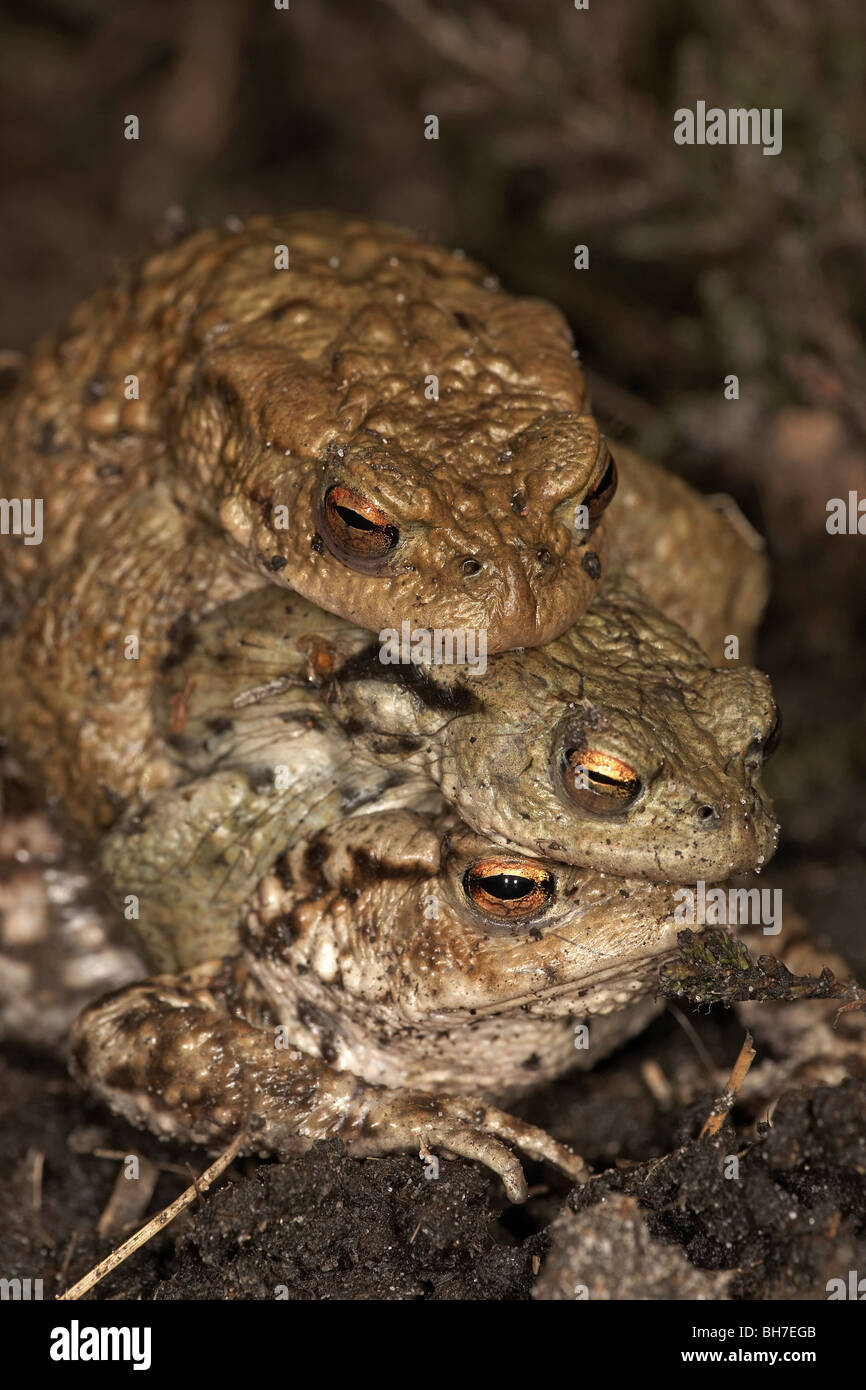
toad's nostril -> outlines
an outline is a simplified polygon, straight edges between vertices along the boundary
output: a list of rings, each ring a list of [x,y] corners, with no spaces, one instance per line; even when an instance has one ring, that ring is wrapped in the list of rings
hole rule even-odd
[[[708,803],[704,803],[698,807],[696,815],[699,821],[704,825],[708,826],[712,823],[718,821],[720,818],[719,812],[716,807]]]
[[[461,568],[462,572],[465,577],[472,577],[480,573],[482,567],[479,561],[471,557],[467,557],[462,562]]]

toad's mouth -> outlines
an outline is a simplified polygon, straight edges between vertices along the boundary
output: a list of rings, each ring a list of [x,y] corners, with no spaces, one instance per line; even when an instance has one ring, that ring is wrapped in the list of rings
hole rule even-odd
[[[452,1026],[495,1016],[521,1009],[532,1015],[553,1018],[581,1012],[581,1004],[589,1011],[597,1013],[611,1012],[643,997],[654,988],[660,967],[674,958],[678,948],[674,940],[661,949],[630,958],[626,961],[607,951],[596,969],[581,974],[579,978],[557,982],[516,992],[489,1002],[479,1002],[468,999],[465,1005],[430,1012],[424,1021],[437,1025]],[[610,997],[605,1001],[598,997],[609,993]],[[674,921],[672,912],[665,921]],[[610,994],[618,983],[621,988]],[[537,969],[544,972],[541,964]]]

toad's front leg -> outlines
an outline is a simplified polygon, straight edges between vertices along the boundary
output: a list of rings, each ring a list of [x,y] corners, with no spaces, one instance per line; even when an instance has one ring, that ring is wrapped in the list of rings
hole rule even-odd
[[[279,1029],[252,1025],[236,1011],[251,1008],[241,970],[223,962],[209,962],[182,976],[162,976],[120,991],[88,1008],[77,1021],[71,1037],[73,1071],[84,1085],[129,1120],[164,1137],[180,1137],[212,1147],[225,1146],[241,1128],[250,1135],[244,1150],[288,1157],[307,1151],[316,1140],[340,1137],[354,1156],[370,1156],[431,1147],[485,1164],[500,1176],[510,1201],[523,1201],[528,1193],[521,1165],[509,1145],[533,1159],[545,1159],[577,1182],[588,1176],[583,1160],[544,1132],[477,1099],[373,1086],[294,1048],[278,1048]]]

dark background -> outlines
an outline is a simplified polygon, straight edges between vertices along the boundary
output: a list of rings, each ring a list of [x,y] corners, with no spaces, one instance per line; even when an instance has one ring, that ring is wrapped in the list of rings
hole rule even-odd
[[[866,497],[866,201],[863,178],[866,131],[866,31],[861,0],[694,0],[595,0],[581,13],[567,0],[430,0],[293,0],[287,13],[266,0],[18,0],[0,11],[3,220],[0,241],[0,347],[25,348],[125,257],[150,246],[167,224],[276,208],[328,206],[417,225],[487,261],[515,291],[543,294],[561,306],[572,322],[604,428],[661,459],[708,491],[730,490],[771,543],[776,586],[760,652],[783,708],[786,739],[769,772],[785,834],[770,880],[785,887],[785,905],[831,933],[866,968],[863,921],[866,766],[864,723],[864,537],[829,537],[825,528],[827,500],[856,489]],[[783,150],[776,158],[749,147],[680,147],[673,142],[673,111],[700,98],[719,105],[783,108]],[[722,380],[732,371],[740,377],[740,401],[725,401]],[[590,270],[572,269],[574,244],[590,246]],[[140,141],[123,139],[123,117],[140,118]],[[424,116],[439,116],[440,140],[423,139]]]

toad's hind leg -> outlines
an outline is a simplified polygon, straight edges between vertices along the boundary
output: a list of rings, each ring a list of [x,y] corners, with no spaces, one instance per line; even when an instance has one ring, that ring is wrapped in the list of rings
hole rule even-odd
[[[182,976],[162,976],[117,992],[86,1010],[74,1027],[71,1040],[73,1070],[79,1080],[117,1112],[163,1137],[179,1137],[214,1148],[226,1146],[241,1130],[247,1132],[243,1150],[287,1158],[307,1151],[315,1141],[341,1137],[351,1155],[362,1157],[429,1148],[474,1159],[499,1174],[511,1201],[523,1201],[528,1193],[521,1165],[511,1148],[548,1161],[576,1181],[587,1176],[583,1160],[539,1130],[475,1099],[380,1088],[290,1046],[280,1046],[282,1035],[257,1008],[254,993],[240,963],[209,962]]]

